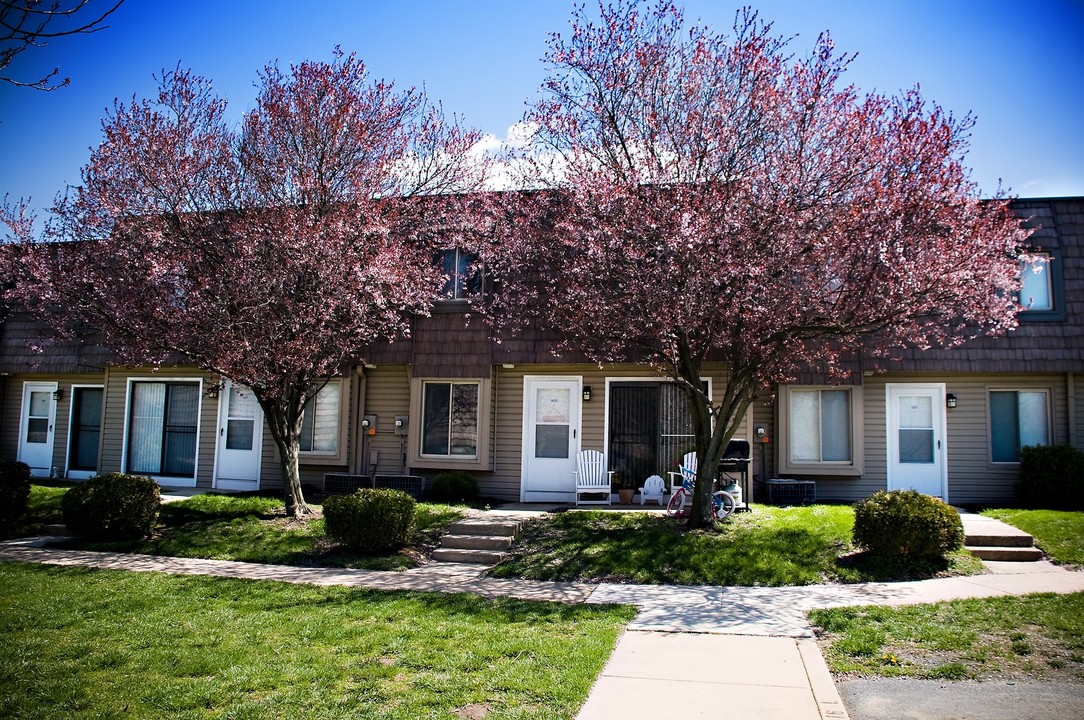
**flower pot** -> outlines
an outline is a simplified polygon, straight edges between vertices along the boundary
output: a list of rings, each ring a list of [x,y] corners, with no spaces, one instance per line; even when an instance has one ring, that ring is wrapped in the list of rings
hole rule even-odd
[[[619,488],[618,493],[621,504],[626,505],[632,504],[635,491],[635,489],[627,488]]]

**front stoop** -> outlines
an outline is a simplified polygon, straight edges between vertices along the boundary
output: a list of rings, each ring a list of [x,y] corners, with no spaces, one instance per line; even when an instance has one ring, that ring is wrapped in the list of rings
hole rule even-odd
[[[521,525],[518,520],[503,520],[483,518],[468,518],[449,525],[447,534],[443,536],[440,547],[433,551],[432,557],[433,561],[494,565],[503,559]]]
[[[1043,552],[1034,546],[1032,536],[1015,528],[1009,528],[1010,531],[991,533],[982,533],[968,534],[965,539],[965,548],[975,556],[983,560],[998,561],[1034,562],[1043,559]]]

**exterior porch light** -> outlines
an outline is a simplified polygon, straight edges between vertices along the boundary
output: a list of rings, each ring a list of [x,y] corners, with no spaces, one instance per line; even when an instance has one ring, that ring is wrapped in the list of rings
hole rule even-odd
[[[592,390],[590,386],[583,386],[582,397],[584,401],[590,401],[592,396]]]
[[[53,391],[52,396],[55,401],[61,401],[64,395],[63,389],[59,388]]]
[[[217,399],[219,396],[219,386],[216,382],[215,384],[209,385],[204,394],[209,399]]]
[[[958,400],[955,394],[950,393],[946,395],[946,407],[951,409],[957,407]]]

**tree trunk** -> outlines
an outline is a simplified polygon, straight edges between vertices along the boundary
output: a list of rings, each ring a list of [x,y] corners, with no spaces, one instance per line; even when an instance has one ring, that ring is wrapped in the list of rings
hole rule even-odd
[[[278,443],[281,462],[281,471],[285,506],[287,516],[294,518],[302,518],[311,512],[304,498],[299,475],[299,442],[295,437],[292,442]]]
[[[284,500],[287,516],[294,518],[302,518],[311,512],[304,498],[299,472],[300,435],[304,403],[299,395],[290,399],[277,398],[270,400],[262,399],[257,392],[257,398],[263,410],[270,431],[279,453]]]

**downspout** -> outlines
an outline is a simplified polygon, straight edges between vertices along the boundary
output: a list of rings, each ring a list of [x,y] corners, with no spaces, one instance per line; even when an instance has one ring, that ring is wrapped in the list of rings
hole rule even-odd
[[[356,364],[355,373],[358,379],[357,384],[356,414],[353,419],[353,448],[348,469],[349,474],[354,475],[361,474],[363,469],[367,469],[367,459],[361,457],[366,453],[364,431],[361,422],[365,415],[365,406],[367,383],[363,364]]]
[[[1080,448],[1079,440],[1077,436],[1076,409],[1075,380],[1073,372],[1066,373],[1067,405],[1068,441],[1069,445]]]

